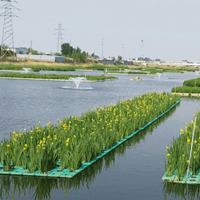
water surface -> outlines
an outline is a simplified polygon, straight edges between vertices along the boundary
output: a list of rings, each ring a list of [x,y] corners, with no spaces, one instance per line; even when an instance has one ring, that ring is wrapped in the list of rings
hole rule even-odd
[[[190,122],[194,115],[200,108],[200,101],[195,99],[189,99],[185,98],[182,102],[170,115],[146,131],[141,135],[131,140],[78,176],[71,180],[65,179],[54,179],[38,178],[16,177],[0,176],[0,189],[1,199],[45,199],[94,200],[98,200],[107,199],[111,200],[132,199],[148,200],[173,199],[183,199],[186,188],[192,199],[200,199],[194,196],[198,194],[199,187],[191,188],[180,187],[177,189],[172,185],[164,185],[161,179],[164,172],[165,154],[165,146],[170,144],[173,138],[179,136],[179,129],[184,127],[186,122]],[[96,107],[109,104],[151,91],[170,91],[172,87],[182,84],[183,80],[196,77],[194,73],[175,74],[169,73],[165,73],[159,78],[155,76],[141,76],[144,81],[130,81],[133,76],[127,75],[118,75],[119,80],[101,82],[89,83],[94,89],[89,91],[79,90],[65,90],[61,89],[62,85],[71,84],[67,82],[47,81],[11,80],[0,80],[0,109],[1,113],[0,120],[0,139],[9,138],[9,133],[13,130],[28,129],[38,121],[42,124],[46,124],[50,120],[56,123],[57,120],[65,116],[74,115],[78,115]]]

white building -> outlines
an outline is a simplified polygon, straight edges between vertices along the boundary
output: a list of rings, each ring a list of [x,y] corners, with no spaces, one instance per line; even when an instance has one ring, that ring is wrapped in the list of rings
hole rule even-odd
[[[60,56],[46,55],[39,55],[23,54],[17,54],[17,59],[24,60],[40,61],[45,62],[54,62],[63,63],[65,62],[65,58],[64,56]]]
[[[28,54],[28,49],[25,47],[17,47],[19,48],[15,48],[15,53],[18,54]]]

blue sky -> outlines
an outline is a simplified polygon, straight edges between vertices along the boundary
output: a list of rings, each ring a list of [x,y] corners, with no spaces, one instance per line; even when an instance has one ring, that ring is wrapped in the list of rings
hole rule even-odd
[[[42,51],[56,51],[56,38],[54,30],[60,22],[65,30],[63,31],[64,41],[69,42],[91,53],[94,52],[101,55],[101,42],[104,38],[104,56],[114,56],[121,55],[127,58],[132,57],[145,56],[154,58],[169,59],[175,60],[179,59],[189,59],[196,60],[200,59],[200,11],[199,13],[200,4],[200,0],[70,0],[58,0],[54,1],[50,0],[18,0],[18,7],[22,10],[18,12],[19,18],[15,19],[15,46],[30,46],[30,41],[33,40],[33,47]],[[141,43],[142,39],[144,43],[142,47]]]

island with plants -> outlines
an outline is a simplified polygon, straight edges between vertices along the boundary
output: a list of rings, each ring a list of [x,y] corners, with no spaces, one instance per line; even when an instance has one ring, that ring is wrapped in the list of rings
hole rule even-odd
[[[200,111],[196,116],[194,120],[190,123],[183,129],[180,130],[180,135],[178,139],[174,139],[171,146],[167,146],[166,148],[167,152],[166,159],[166,172],[163,178],[164,181],[181,183],[194,184],[200,184],[200,153],[199,155],[200,147]]]
[[[42,80],[67,80],[71,78],[82,77],[88,79],[86,80],[95,81],[99,81],[112,80],[116,79],[116,77],[110,76],[100,76],[86,75],[88,76],[81,75],[77,75],[59,74],[46,74],[28,73],[20,73],[9,72],[5,73],[0,73],[0,78],[13,79],[25,79]]]
[[[193,79],[184,81],[183,86],[176,87],[172,89],[172,92],[177,95],[184,96],[195,96],[200,97],[200,78],[195,78],[197,79]]]
[[[28,131],[22,132],[12,132],[10,139],[2,141],[0,144],[0,161],[1,165],[0,170],[0,174],[12,174],[38,176],[58,176],[60,177],[69,175],[71,172],[74,175],[81,171],[80,169],[84,169],[111,151],[115,147],[116,147],[144,129],[172,110],[180,101],[179,97],[164,93],[150,93],[128,100],[122,101],[114,105],[98,108],[97,110],[88,112],[79,117],[73,116],[63,119],[56,125],[49,123],[45,126],[37,125]]]
[[[5,70],[18,70],[16,71],[22,70],[27,68],[30,69],[35,72],[44,71],[75,71],[84,70],[101,71],[107,73],[113,73],[134,74],[151,74],[164,73],[166,72],[171,73],[175,73],[194,72],[199,69],[197,68],[199,67],[191,66],[176,66],[160,65],[154,64],[140,65],[136,64],[130,65],[120,64],[118,63],[114,64],[92,63],[94,62],[81,63],[77,62],[73,63],[62,63],[35,61],[24,61],[18,60],[20,61],[5,61],[0,63],[0,71]]]

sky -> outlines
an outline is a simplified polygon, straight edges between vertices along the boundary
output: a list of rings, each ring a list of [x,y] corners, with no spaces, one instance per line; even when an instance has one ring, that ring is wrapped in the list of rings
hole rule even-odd
[[[18,0],[17,6],[21,9],[16,13],[19,17],[14,19],[15,47],[21,46],[30,47],[30,42],[32,39],[32,45],[34,49],[47,52],[55,52],[57,48],[56,29],[59,23],[63,25],[63,42],[69,42],[75,47],[79,46],[82,49],[91,53],[95,52],[98,56],[102,56],[102,40],[104,44],[103,52],[104,57],[121,55],[126,58],[130,58],[142,56],[167,60],[180,60],[184,59],[193,60],[200,60],[200,11],[199,13],[200,4],[200,0],[55,0]]]

